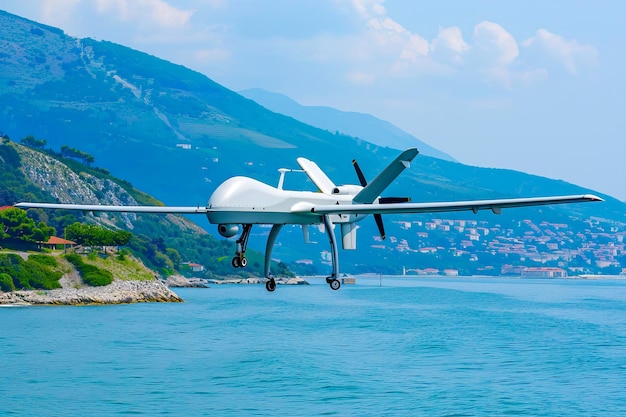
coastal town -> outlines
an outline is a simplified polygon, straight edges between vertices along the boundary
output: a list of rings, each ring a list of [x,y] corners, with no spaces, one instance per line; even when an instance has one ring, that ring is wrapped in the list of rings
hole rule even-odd
[[[384,241],[378,236],[373,236],[372,248],[410,254],[406,259],[402,272],[407,275],[443,275],[448,276],[482,274],[489,275],[508,275],[536,277],[562,277],[588,274],[611,275],[626,275],[626,257],[624,239],[626,225],[599,218],[590,218],[584,221],[585,228],[574,229],[568,224],[537,219],[505,220],[452,219],[440,217],[427,220],[395,221],[401,231]]]

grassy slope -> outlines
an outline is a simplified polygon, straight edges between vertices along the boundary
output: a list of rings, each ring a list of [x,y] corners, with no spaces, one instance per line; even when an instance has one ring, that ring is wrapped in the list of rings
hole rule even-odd
[[[146,281],[155,279],[156,273],[145,266],[142,262],[131,255],[127,254],[124,260],[120,260],[116,255],[110,255],[105,258],[97,257],[95,259],[84,257],[83,262],[94,265],[99,268],[107,270],[111,272],[116,280],[137,280]]]
[[[127,254],[125,260],[120,260],[115,256],[110,255],[105,258],[97,257],[94,259],[89,259],[85,256],[82,257],[84,262],[93,265],[111,272],[116,280],[136,280],[145,281],[154,280],[156,276],[155,272],[145,266],[142,262],[131,255]],[[75,266],[63,258],[60,252],[44,253],[31,251],[27,252],[10,250],[0,250],[0,254],[15,254],[19,255],[23,258],[34,254],[50,256],[55,258],[57,262],[56,266],[50,268],[51,270],[61,272],[64,276],[59,280],[67,282],[70,287],[78,287],[84,285],[76,278],[80,276]]]

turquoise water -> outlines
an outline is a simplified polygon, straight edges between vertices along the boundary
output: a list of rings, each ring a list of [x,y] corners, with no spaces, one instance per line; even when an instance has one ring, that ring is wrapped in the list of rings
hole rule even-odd
[[[215,286],[209,289],[182,289],[177,291],[187,302],[180,304],[144,304],[84,307],[24,307],[0,309],[0,415],[64,416],[155,415],[220,416],[243,415],[302,416],[326,415],[445,416],[626,416],[626,281],[475,279],[357,278],[357,285],[346,285],[336,292],[316,279],[311,286],[280,286],[275,293],[267,293],[261,285]]]

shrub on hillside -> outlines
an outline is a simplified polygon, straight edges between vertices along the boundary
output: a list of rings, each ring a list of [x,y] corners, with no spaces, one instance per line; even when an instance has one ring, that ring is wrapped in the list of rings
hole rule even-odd
[[[56,271],[48,267],[29,260],[23,263],[22,273],[28,277],[28,282],[31,288],[44,289],[48,290],[62,287],[58,281],[63,275],[60,271]]]
[[[89,285],[94,286],[105,286],[111,284],[113,281],[113,276],[111,272],[106,270],[101,269],[97,269],[86,274],[82,275],[83,281]]]
[[[15,288],[12,277],[6,273],[0,273],[0,291],[6,292],[10,292],[15,290]]]
[[[29,255],[28,260],[34,262],[38,264],[47,266],[52,267],[57,267],[58,265],[57,261],[53,256],[38,254],[33,254]]]
[[[13,254],[2,254],[0,257],[0,274],[4,273],[11,276],[14,288],[35,289],[52,289],[61,287],[58,281],[62,276],[62,272],[54,270],[51,266],[29,259],[25,262],[19,255]],[[44,263],[50,261],[40,261]]]
[[[74,254],[65,255],[66,259],[77,268],[83,280],[87,285],[94,286],[106,286],[113,282],[113,276],[110,271],[101,269],[93,265],[84,263],[81,256]]]

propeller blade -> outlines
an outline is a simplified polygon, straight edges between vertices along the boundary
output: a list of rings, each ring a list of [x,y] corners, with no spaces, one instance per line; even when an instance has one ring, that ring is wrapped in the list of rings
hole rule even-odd
[[[367,181],[364,176],[356,160],[353,160],[352,162],[356,172],[357,176],[362,187],[366,187],[367,185]]]
[[[410,197],[380,197],[379,200],[379,204],[386,204],[403,203],[407,203],[411,201]]]
[[[362,187],[367,187],[367,181],[360,168],[356,160],[353,160],[352,162],[356,172],[357,176]],[[373,214],[375,221],[382,239],[385,240],[386,236],[385,233],[384,226],[381,214]],[[406,202],[410,199],[404,198],[400,198],[393,197],[389,198],[380,198],[379,202],[382,204],[389,203],[395,203]]]
[[[373,214],[377,226],[382,239],[385,240],[386,237],[383,223],[381,214]]]

